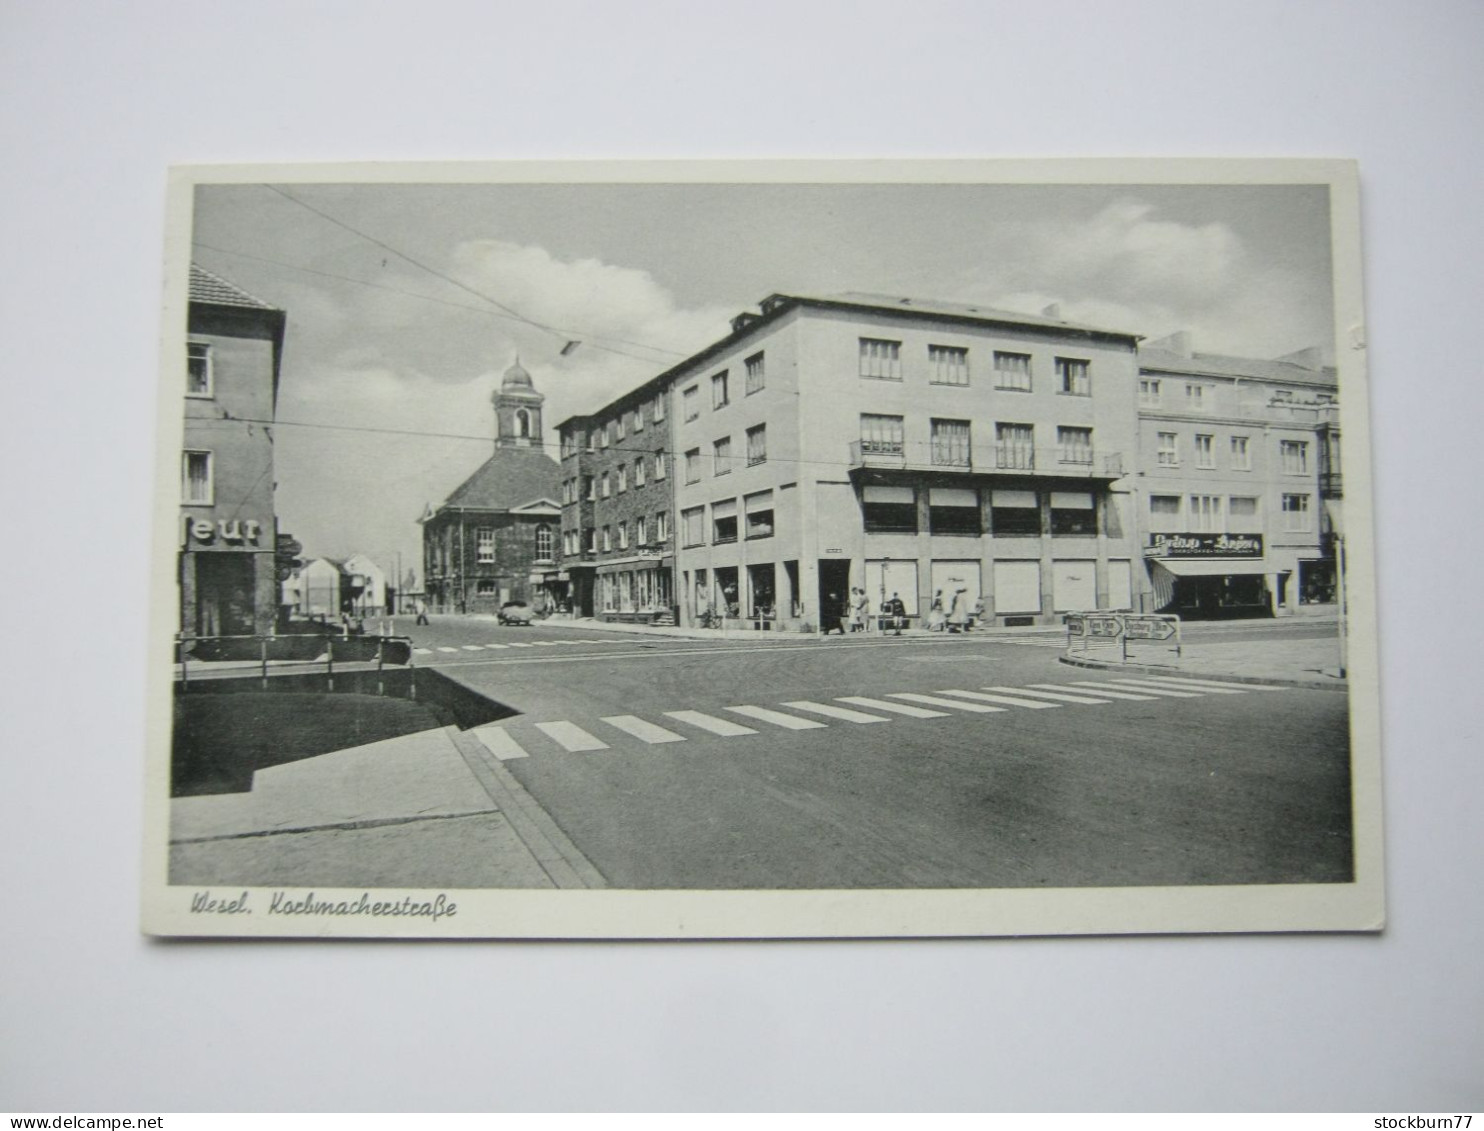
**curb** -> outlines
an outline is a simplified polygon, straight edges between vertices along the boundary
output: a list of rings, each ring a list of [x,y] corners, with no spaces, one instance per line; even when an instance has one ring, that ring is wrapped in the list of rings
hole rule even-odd
[[[1136,673],[1175,676],[1191,679],[1209,678],[1256,685],[1283,686],[1314,690],[1349,692],[1348,680],[1340,679],[1327,680],[1294,678],[1279,676],[1263,677],[1240,674],[1197,672],[1184,668],[1161,665],[1110,662],[1062,655],[1057,657],[1058,662],[1066,665],[1096,670],[1132,671]]]

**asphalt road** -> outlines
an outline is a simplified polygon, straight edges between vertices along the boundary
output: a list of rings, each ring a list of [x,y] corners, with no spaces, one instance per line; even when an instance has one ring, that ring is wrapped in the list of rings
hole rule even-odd
[[[803,640],[789,644],[677,639],[546,627],[501,628],[488,621],[444,618],[413,632],[420,665],[433,666],[521,712],[486,735],[513,774],[616,888],[782,888],[1096,886],[1324,882],[1350,878],[1351,844],[1346,696],[1327,690],[1185,687],[1108,683],[1130,677],[1058,665],[1055,635]],[[1211,634],[1316,631],[1273,626],[1209,626]]]

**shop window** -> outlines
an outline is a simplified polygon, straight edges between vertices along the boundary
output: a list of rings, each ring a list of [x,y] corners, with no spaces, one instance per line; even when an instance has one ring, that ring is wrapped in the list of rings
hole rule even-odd
[[[967,386],[970,382],[969,373],[968,352],[967,348],[932,345],[928,346],[930,382],[936,384]]]
[[[731,499],[712,504],[712,540],[715,545],[737,542],[738,532],[737,504],[735,499]]]
[[[935,535],[962,536],[979,536],[982,532],[981,514],[977,492],[973,489],[932,487],[929,491],[929,532]]]
[[[746,525],[746,539],[753,539],[771,537],[774,533],[773,491],[769,490],[745,497],[744,506]]]
[[[897,341],[863,338],[859,340],[860,358],[860,377],[899,381],[903,379],[900,361],[900,350],[901,342]]]
[[[188,505],[212,505],[214,501],[214,491],[212,457],[212,452],[187,450],[183,452],[182,473],[182,501]]]
[[[996,351],[994,355],[995,386],[999,390],[1032,392],[1031,356],[1025,354]]]
[[[209,344],[191,342],[187,344],[187,395],[194,397],[211,397],[213,392],[212,361]]]
[[[864,528],[867,533],[916,533],[918,529],[916,500],[913,488],[878,485],[865,485],[862,494]]]
[[[1054,536],[1080,536],[1096,534],[1096,508],[1093,495],[1089,492],[1074,492],[1052,491],[1050,501],[1050,512],[1051,532]]]
[[[1055,363],[1057,386],[1057,392],[1065,395],[1090,396],[1090,366],[1087,360],[1056,358]]]
[[[1039,503],[1036,492],[1029,490],[996,489],[991,492],[991,533],[995,536],[1038,536],[1042,533]]]

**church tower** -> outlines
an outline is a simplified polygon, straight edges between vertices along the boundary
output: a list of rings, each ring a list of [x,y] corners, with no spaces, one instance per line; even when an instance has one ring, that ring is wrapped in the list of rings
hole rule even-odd
[[[518,357],[505,373],[500,386],[491,398],[496,414],[496,448],[542,447],[542,428],[541,419],[544,396],[535,389],[530,374],[521,366]]]

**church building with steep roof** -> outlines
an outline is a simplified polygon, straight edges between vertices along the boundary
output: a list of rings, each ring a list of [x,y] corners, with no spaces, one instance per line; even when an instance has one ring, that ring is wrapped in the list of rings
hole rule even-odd
[[[543,448],[542,413],[544,398],[517,357],[491,397],[496,423],[493,453],[439,505],[429,504],[422,516],[425,588],[429,606],[439,612],[494,614],[507,602],[522,601],[542,610],[566,602],[566,583],[559,573],[556,542],[560,527],[560,467]]]

